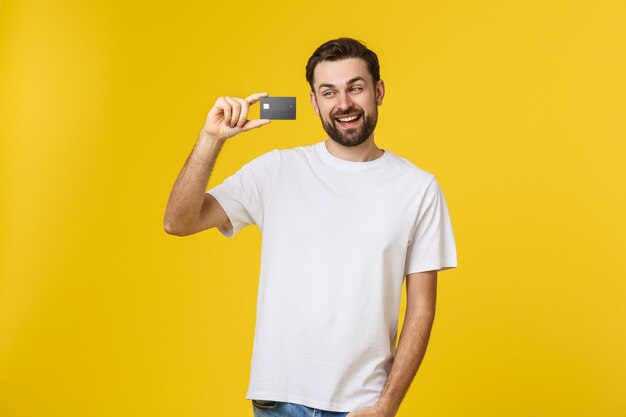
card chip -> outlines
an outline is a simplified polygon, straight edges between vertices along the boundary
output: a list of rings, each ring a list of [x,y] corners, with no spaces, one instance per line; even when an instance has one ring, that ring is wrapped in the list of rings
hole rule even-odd
[[[263,109],[269,109],[270,107],[269,103],[264,103],[263,105]]]

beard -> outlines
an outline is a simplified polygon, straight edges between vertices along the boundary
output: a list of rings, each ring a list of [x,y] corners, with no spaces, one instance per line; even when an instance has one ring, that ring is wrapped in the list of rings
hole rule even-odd
[[[366,115],[362,110],[360,114],[363,119],[361,124],[355,128],[341,129],[336,126],[335,117],[341,117],[342,115],[355,114],[355,110],[350,110],[339,112],[337,112],[330,117],[330,121],[324,120],[320,114],[320,118],[324,129],[331,139],[340,144],[347,147],[352,147],[360,145],[368,139],[374,130],[377,123],[377,107],[374,107],[374,110],[371,116]]]

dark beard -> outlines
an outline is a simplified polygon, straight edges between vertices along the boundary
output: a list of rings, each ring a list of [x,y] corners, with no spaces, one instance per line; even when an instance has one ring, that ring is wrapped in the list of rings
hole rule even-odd
[[[360,145],[368,139],[374,130],[377,123],[377,109],[375,106],[374,112],[371,117],[366,116],[363,112],[361,116],[363,120],[360,126],[356,128],[351,128],[343,131],[336,127],[332,118],[330,123],[325,121],[320,115],[320,117],[324,129],[331,139],[340,144],[347,147],[352,147]],[[348,114],[348,112],[344,112],[344,114]]]

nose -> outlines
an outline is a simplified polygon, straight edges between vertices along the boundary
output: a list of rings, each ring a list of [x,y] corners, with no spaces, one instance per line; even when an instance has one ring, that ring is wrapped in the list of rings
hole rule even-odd
[[[346,93],[345,92],[341,92],[338,96],[338,100],[337,105],[340,109],[345,111],[346,110],[352,107],[353,103],[350,96]]]

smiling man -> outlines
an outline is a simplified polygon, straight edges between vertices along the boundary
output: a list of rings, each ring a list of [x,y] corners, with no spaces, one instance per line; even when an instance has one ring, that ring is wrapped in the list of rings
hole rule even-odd
[[[166,208],[164,224],[167,233],[184,236],[215,227],[228,238],[249,224],[256,224],[262,232],[261,266],[253,353],[248,393],[255,417],[344,417],[394,417],[424,357],[435,315],[437,272],[457,267],[456,246],[446,200],[434,175],[419,168],[406,159],[375,145],[374,133],[385,90],[376,54],[354,38],[340,38],[322,44],[307,61],[306,77],[311,89],[310,100],[329,138],[307,146],[274,150],[255,158],[218,185],[206,190],[212,169],[223,144],[238,134],[268,124],[270,120],[247,120],[248,108],[268,93],[253,94],[245,99],[227,96],[220,97],[210,111],[199,138],[176,181]],[[406,283],[407,303],[402,332],[396,347],[402,284]]]
[[[377,107],[381,105],[384,94],[384,85],[382,79],[375,80],[372,75],[368,73],[366,62],[359,58],[348,58],[341,61],[322,61],[316,65],[313,76],[320,80],[325,80],[315,88],[312,84],[311,101],[317,113],[321,118],[323,126],[329,137],[339,144],[346,147],[355,147],[370,139],[376,126],[378,116]],[[360,74],[352,78],[346,78],[356,74]]]

